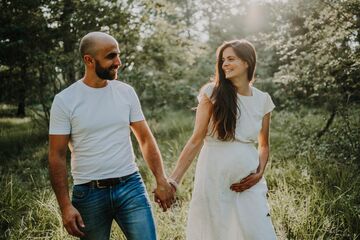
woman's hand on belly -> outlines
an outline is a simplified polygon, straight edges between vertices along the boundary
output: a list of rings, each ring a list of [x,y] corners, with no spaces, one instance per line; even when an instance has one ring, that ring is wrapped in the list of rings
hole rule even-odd
[[[262,179],[262,174],[260,173],[251,173],[251,174],[244,178],[239,182],[235,183],[233,183],[230,187],[231,190],[237,192],[242,192],[250,188],[260,181],[261,177]]]

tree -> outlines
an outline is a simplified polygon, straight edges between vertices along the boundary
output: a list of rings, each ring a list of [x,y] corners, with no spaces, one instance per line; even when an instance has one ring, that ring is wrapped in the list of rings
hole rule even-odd
[[[354,100],[358,97],[358,75],[359,53],[358,27],[356,12],[347,7],[350,1],[346,1],[334,3],[327,1],[293,1],[293,4],[287,9],[289,18],[285,20],[286,24],[281,24],[276,34],[274,35],[272,44],[276,47],[280,55],[283,65],[277,75],[289,88],[297,98],[311,97],[311,104],[326,104],[329,109],[336,103],[340,102],[345,103],[349,101]],[[356,1],[352,1],[353,5],[358,5]],[[304,9],[306,13],[300,11]],[[304,6],[303,8],[298,5]]]
[[[21,117],[25,116],[25,108],[26,102],[33,94],[30,90],[37,77],[36,69],[45,62],[39,61],[38,53],[47,52],[54,46],[51,40],[51,31],[47,26],[46,22],[40,7],[46,2],[40,0],[34,1],[9,1],[1,0],[1,5],[2,13],[0,19],[1,24],[0,35],[0,64],[1,75],[7,77],[4,82],[0,83],[3,95],[2,100],[12,103],[17,103],[18,108],[17,115]],[[33,61],[35,57],[38,61]]]

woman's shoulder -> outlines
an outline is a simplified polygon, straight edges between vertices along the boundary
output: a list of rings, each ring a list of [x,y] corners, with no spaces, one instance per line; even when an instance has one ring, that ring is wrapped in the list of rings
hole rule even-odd
[[[211,96],[213,91],[215,87],[215,83],[213,82],[209,82],[205,84],[201,87],[200,92],[200,93],[205,94],[209,97]]]
[[[214,89],[215,85],[215,83],[214,82],[209,82],[205,84],[201,87],[200,91],[212,90],[211,91]]]
[[[263,98],[267,98],[269,95],[268,93],[257,88],[253,86],[251,87],[253,91],[251,92],[253,92],[253,96],[263,99]]]
[[[215,86],[215,83],[213,82],[209,82],[205,84],[200,88],[199,96],[198,94],[198,100],[200,101],[205,94],[210,100]]]
[[[255,87],[252,86],[253,91],[253,95],[256,97],[253,99],[257,99],[256,102],[260,102],[263,107],[263,113],[264,115],[269,112],[273,110],[275,106],[271,98],[270,94],[264,91],[260,90]]]

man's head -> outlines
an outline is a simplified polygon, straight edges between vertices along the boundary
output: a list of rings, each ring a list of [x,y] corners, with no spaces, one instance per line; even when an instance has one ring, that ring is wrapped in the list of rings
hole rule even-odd
[[[81,39],[79,48],[82,59],[86,66],[87,71],[94,71],[97,76],[101,79],[113,80],[117,78],[117,73],[118,69],[121,65],[121,62],[119,56],[120,53],[117,41],[111,36],[105,33],[101,32],[91,32],[86,35]]]

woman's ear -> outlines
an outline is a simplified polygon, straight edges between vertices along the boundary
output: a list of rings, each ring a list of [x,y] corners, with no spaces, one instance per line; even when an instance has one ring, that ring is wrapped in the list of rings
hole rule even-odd
[[[245,61],[244,60],[244,64],[247,69],[249,68],[249,64]]]

